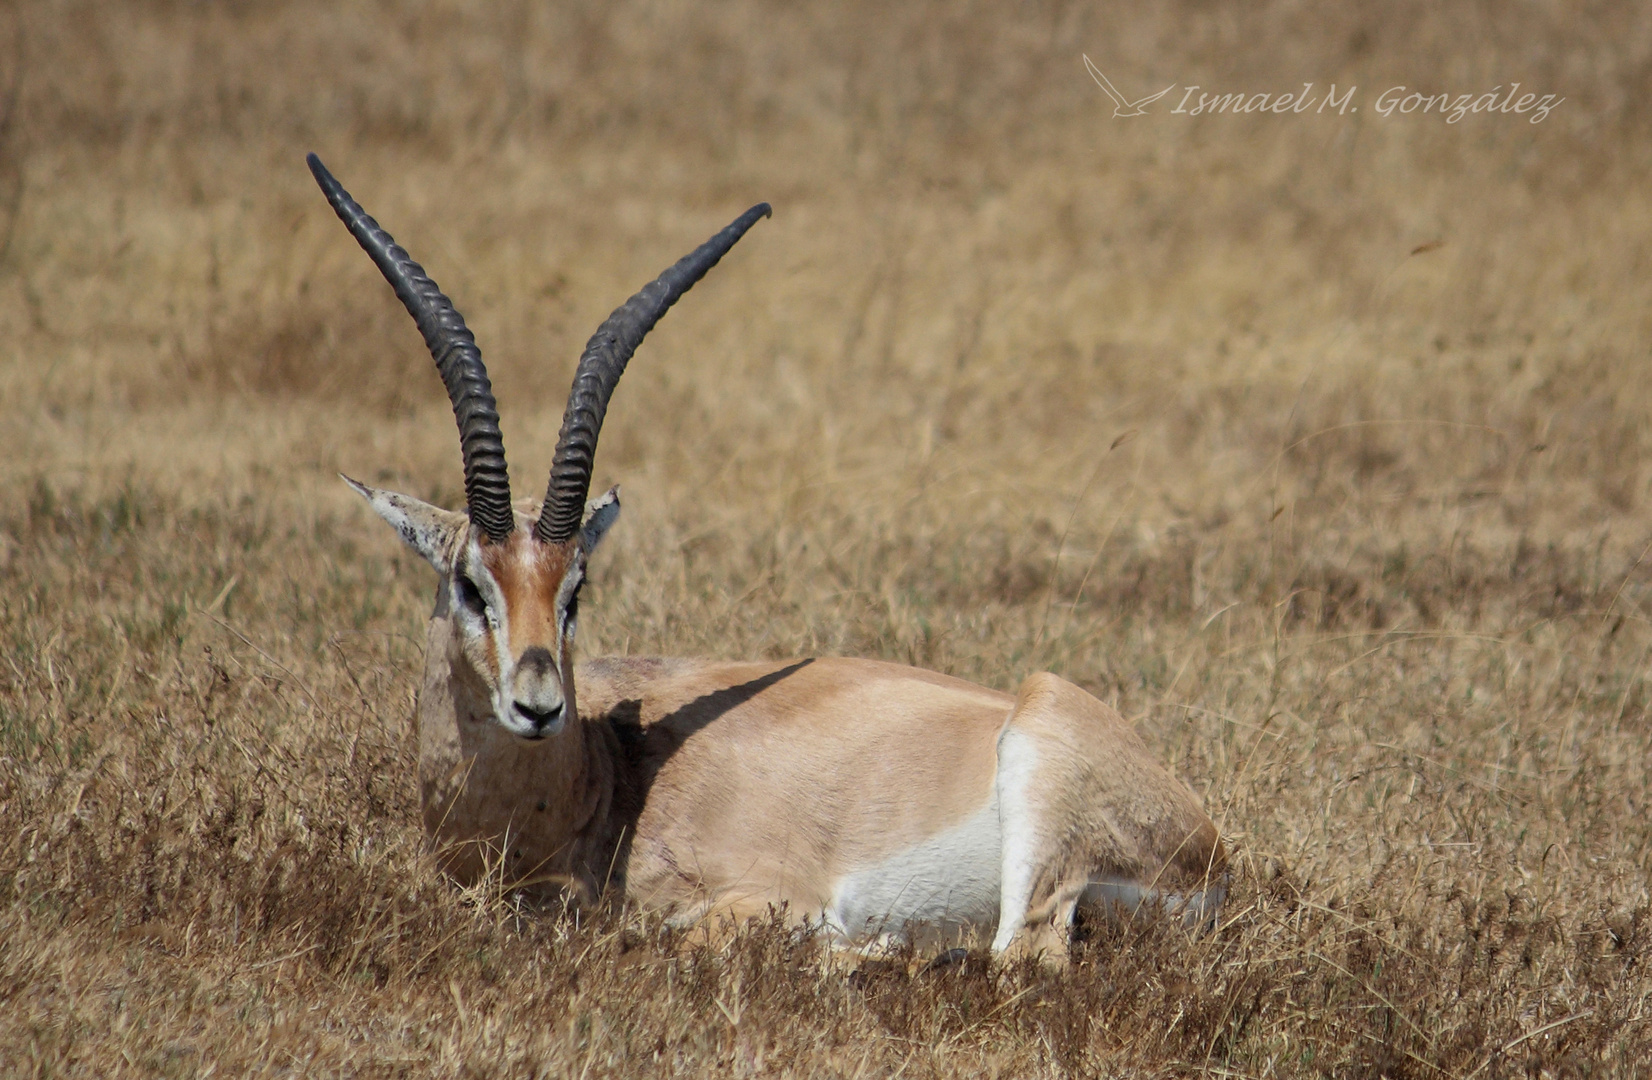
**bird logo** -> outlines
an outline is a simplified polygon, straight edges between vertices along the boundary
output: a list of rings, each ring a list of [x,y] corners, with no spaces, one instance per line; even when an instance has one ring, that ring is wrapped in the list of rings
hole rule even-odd
[[[1145,114],[1144,106],[1149,105],[1166,95],[1175,88],[1174,84],[1157,93],[1134,102],[1127,101],[1085,54],[1082,60],[1094,80],[1115,104],[1114,117],[1131,117]]]

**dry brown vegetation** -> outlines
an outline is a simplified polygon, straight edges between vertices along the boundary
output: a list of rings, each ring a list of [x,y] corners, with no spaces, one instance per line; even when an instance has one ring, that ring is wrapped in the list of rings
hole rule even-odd
[[[1370,1077],[1642,1076],[1652,1058],[1652,637],[1651,14],[1643,4],[1426,4],[914,5],[403,3],[24,2],[0,12],[0,425],[0,1071],[8,1075],[1204,1075]],[[441,881],[420,847],[409,717],[431,575],[333,476],[339,470],[456,506],[462,489],[450,416],[416,334],[315,191],[301,159],[313,148],[423,262],[470,316],[493,370],[519,487],[544,474],[578,345],[612,305],[743,207],[766,198],[777,210],[653,335],[615,399],[595,479],[625,483],[626,511],[604,550],[581,633],[587,651],[745,656],[853,653],[927,665],[1003,688],[1048,667],[1115,703],[1202,794],[1235,851],[1236,883],[1219,932],[1195,941],[1150,924],[1093,928],[1068,973],[823,956],[777,923],[712,950],[621,912],[559,916]],[[1305,81],[1360,86],[1357,114],[1114,118],[1079,55],[1087,52],[1132,97],[1170,83],[1282,93]],[[1388,85],[1475,93],[1512,81],[1568,99],[1545,121],[1377,117],[1369,102]]]

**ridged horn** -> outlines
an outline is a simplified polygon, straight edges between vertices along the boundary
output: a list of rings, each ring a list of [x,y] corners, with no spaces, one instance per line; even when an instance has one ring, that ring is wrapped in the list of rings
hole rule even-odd
[[[638,346],[667,310],[711,269],[759,219],[769,216],[772,208],[765,202],[752,207],[617,308],[588,341],[576,371],[557,445],[544,504],[534,532],[537,538],[548,543],[564,543],[576,533],[582,522],[598,438],[611,394]]]
[[[340,219],[373,260],[419,328],[446,387],[459,428],[469,518],[492,542],[503,542],[514,529],[507,469],[497,406],[479,348],[460,314],[418,263],[349,195],[313,152],[307,156],[309,168]]]

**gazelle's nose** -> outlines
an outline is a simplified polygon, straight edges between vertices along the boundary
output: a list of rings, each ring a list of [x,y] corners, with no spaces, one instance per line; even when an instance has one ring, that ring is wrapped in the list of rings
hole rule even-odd
[[[563,717],[564,707],[559,703],[552,708],[544,710],[536,709],[518,699],[513,703],[516,711],[519,715],[533,725],[534,730],[533,737],[541,737],[560,728],[560,723]]]
[[[513,683],[513,705],[517,713],[534,728],[532,737],[540,737],[558,732],[564,718],[565,706],[558,670],[553,657],[545,648],[536,646],[525,651],[517,663]]]

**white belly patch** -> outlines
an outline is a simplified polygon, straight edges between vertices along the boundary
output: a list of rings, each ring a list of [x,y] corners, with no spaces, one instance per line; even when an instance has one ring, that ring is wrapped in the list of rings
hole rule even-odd
[[[990,800],[966,820],[878,864],[860,868],[839,880],[824,916],[827,927],[849,941],[862,941],[886,935],[908,937],[913,924],[927,924],[930,931],[951,937],[971,928],[989,930],[997,924],[1000,899],[1000,826],[996,788]]]

